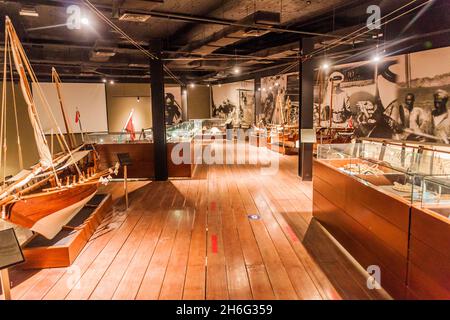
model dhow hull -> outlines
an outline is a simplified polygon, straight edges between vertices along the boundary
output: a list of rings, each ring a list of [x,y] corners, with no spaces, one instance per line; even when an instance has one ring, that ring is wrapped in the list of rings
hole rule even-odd
[[[93,182],[51,192],[47,192],[34,195],[19,200],[13,203],[9,210],[7,220],[15,224],[29,229],[40,234],[49,239],[54,238],[61,230],[83,207],[97,192],[97,184]]]

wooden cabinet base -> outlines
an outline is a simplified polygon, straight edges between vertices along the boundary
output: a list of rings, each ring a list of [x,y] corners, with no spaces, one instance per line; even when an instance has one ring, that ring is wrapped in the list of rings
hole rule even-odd
[[[407,202],[365,184],[356,179],[345,174],[337,169],[345,164],[345,160],[337,160],[329,163],[322,161],[315,161],[314,168],[313,202],[314,206],[313,215],[333,236],[359,263],[365,269],[371,266],[375,266],[379,268],[381,275],[381,285],[393,298],[404,299],[406,295],[406,288],[409,221],[410,207]]]
[[[48,268],[67,267],[71,265],[77,257],[112,207],[112,199],[110,194],[98,194],[67,224],[69,228],[63,229],[53,240],[48,240],[39,235],[32,238],[23,245],[23,251],[25,259],[25,263],[20,266],[24,269],[33,269]]]
[[[450,255],[449,251],[450,243],[450,220],[445,216],[438,214],[440,208],[422,208],[418,206],[413,206],[411,213],[411,230],[409,254],[408,284],[409,298],[430,299],[450,299]]]

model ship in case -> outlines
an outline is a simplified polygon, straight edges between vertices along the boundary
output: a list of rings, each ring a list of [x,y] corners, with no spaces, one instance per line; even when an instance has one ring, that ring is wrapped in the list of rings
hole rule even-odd
[[[0,151],[1,166],[3,175],[3,182],[0,188],[0,205],[2,209],[2,218],[14,224],[24,227],[42,235],[49,239],[54,238],[62,229],[81,209],[96,194],[99,183],[106,183],[113,172],[117,172],[118,166],[101,171],[97,170],[97,157],[94,147],[84,144],[75,147],[76,141],[70,131],[64,109],[60,88],[60,80],[54,68],[52,73],[55,84],[68,136],[64,135],[58,125],[21,44],[10,18],[6,17],[5,26],[5,43],[3,77],[3,93],[0,132],[0,140],[3,147]],[[23,170],[23,164],[17,114],[14,91],[14,70],[19,75],[19,86],[24,99],[28,107],[28,114],[39,156],[39,162],[27,170]],[[6,129],[7,99],[6,95],[8,76],[12,77],[10,81],[13,94],[13,104],[16,122],[17,141],[19,154],[19,164],[22,170],[13,177],[5,178],[7,144]],[[47,141],[36,107],[36,98],[40,98],[46,113],[54,125],[57,140],[62,151],[57,153],[53,151],[53,133],[51,137],[51,142]],[[33,96],[29,80],[37,86]]]

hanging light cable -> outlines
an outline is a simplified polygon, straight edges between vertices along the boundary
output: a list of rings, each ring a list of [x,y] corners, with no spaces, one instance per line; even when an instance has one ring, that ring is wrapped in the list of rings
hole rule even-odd
[[[126,33],[109,19],[88,0],[83,0],[86,6],[92,11],[102,20],[106,23],[112,28],[119,33],[138,49],[144,54],[148,57],[152,59],[159,59],[148,50],[143,47]],[[176,77],[173,73],[167,66],[163,65],[164,70],[166,71],[168,75],[181,85],[183,86],[185,84],[181,80]]]

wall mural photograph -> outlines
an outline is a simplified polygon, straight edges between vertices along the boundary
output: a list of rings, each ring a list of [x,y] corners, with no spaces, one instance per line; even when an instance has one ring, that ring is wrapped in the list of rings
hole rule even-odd
[[[299,102],[299,95],[298,91],[299,85],[298,73],[291,73],[289,74],[285,74],[262,78],[261,81],[261,104],[262,112],[258,116],[258,122],[263,125],[274,124],[284,125],[285,124],[292,125],[298,122]]]
[[[165,113],[166,125],[174,125],[182,122],[184,118],[183,115],[183,110],[181,106],[181,87],[169,87],[165,86]]]
[[[239,127],[246,128],[250,127],[253,121],[255,109],[254,88],[254,81],[249,81],[237,82],[213,86],[212,89],[212,95],[211,114],[212,118],[223,119],[233,124],[234,127]]]
[[[448,93],[450,89],[450,64],[430,63],[430,61],[440,61],[440,57],[450,54],[450,48],[444,48],[387,58],[377,64],[371,61],[337,66],[324,75],[321,70],[315,92],[314,119],[316,127],[349,128],[354,128],[356,137],[366,137],[416,141],[425,141],[441,143],[449,143],[450,129],[450,117],[448,113]]]

